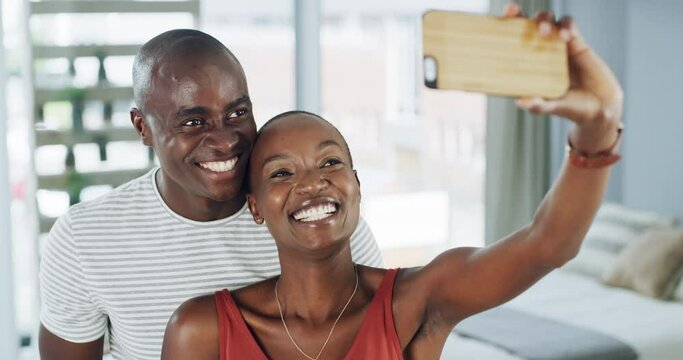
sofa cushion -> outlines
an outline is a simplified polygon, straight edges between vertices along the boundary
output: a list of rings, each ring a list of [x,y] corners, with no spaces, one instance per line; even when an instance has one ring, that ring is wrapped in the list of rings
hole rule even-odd
[[[662,299],[670,299],[673,295],[680,271],[683,266],[683,231],[672,228],[656,228],[647,230],[631,242],[620,254],[612,266],[603,276],[603,282],[607,285],[628,288],[652,297]]]

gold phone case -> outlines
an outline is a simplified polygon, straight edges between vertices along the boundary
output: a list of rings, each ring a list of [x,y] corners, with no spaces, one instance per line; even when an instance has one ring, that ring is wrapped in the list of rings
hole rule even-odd
[[[569,85],[566,45],[555,32],[550,38],[540,38],[535,21],[524,18],[506,18],[445,11],[428,11],[423,16],[423,43],[425,86],[437,89],[453,89],[485,93],[495,95],[519,97],[526,96],[538,96],[546,98],[556,98],[565,94]]]

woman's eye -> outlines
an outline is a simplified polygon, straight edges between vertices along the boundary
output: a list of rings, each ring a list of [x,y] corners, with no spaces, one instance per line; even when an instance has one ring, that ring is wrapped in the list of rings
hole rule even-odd
[[[286,170],[279,170],[274,172],[273,172],[270,177],[271,178],[277,178],[286,177],[292,175],[292,173]]]

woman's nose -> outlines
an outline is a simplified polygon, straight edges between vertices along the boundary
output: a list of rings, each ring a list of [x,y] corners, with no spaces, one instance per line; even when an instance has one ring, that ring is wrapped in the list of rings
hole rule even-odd
[[[298,183],[296,191],[301,194],[316,194],[327,188],[329,184],[327,180],[317,171],[307,171],[306,173]]]

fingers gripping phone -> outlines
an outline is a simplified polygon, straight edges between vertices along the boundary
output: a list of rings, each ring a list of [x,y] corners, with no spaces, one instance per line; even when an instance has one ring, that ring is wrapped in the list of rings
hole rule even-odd
[[[438,89],[452,89],[515,97],[536,96],[547,98],[557,98],[565,94],[569,86],[566,43],[560,39],[556,32],[549,37],[541,37],[538,31],[536,21],[524,18],[507,18],[446,11],[428,11],[423,16],[423,30],[424,80],[427,87]]]

